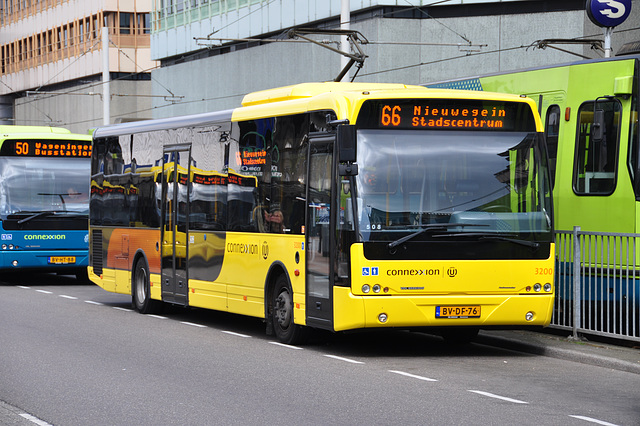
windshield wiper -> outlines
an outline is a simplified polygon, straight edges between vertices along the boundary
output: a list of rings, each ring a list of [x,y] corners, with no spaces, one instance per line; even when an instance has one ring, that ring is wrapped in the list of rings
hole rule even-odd
[[[428,231],[446,231],[450,228],[456,227],[479,226],[489,226],[484,224],[460,223],[443,223],[439,224],[429,224],[425,226],[419,230],[411,234],[405,236],[388,244],[388,248],[392,249],[405,242]]]
[[[61,210],[49,210],[45,211],[39,211],[41,212],[26,211],[16,212],[12,215],[17,215],[30,214],[26,217],[17,221],[17,224],[22,224],[37,218],[45,216],[54,216],[59,213],[67,213],[67,211]]]
[[[477,237],[480,239],[496,240],[509,242],[533,248],[538,248],[540,244],[537,242],[525,240],[520,239],[512,238],[503,234],[481,233],[452,233],[448,234],[437,235],[436,237]]]

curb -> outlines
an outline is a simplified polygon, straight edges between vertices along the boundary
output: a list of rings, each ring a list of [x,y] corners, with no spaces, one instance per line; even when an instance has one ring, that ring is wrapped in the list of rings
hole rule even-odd
[[[612,348],[610,349],[605,346],[597,346],[583,347],[582,351],[578,347],[574,348],[558,347],[559,344],[564,346],[573,345],[579,346],[579,344],[566,341],[560,341],[554,342],[550,339],[554,344],[524,342],[520,339],[484,334],[481,333],[476,340],[476,343],[485,344],[492,346],[496,346],[522,352],[539,355],[607,368],[636,374],[640,375],[640,351],[638,351],[638,361],[634,362],[622,359],[611,354],[606,355],[598,352],[620,350],[620,348]],[[637,351],[634,349],[628,349],[628,351]]]

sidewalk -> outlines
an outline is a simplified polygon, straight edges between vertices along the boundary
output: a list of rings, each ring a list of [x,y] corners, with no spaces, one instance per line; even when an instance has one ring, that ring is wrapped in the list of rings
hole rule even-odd
[[[640,374],[640,344],[633,348],[586,340],[578,341],[570,338],[557,335],[538,332],[515,330],[482,330],[475,342],[492,346],[496,346],[522,352],[551,357],[633,373]]]

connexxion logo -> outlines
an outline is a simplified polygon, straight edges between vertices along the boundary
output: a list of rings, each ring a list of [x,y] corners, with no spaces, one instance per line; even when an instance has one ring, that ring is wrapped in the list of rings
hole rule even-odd
[[[256,255],[260,253],[259,248],[257,244],[241,243],[227,243],[227,253],[236,253],[243,254]]]
[[[26,240],[62,240],[66,239],[66,235],[62,234],[34,234],[30,235],[28,234],[24,236],[25,241]]]

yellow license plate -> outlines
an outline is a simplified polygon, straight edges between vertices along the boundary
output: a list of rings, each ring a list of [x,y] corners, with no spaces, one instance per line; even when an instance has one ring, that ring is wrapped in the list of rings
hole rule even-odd
[[[436,306],[436,312],[435,314],[436,318],[479,318],[481,315],[481,306]]]
[[[75,264],[76,260],[76,256],[52,256],[48,258],[48,263],[51,264]]]

